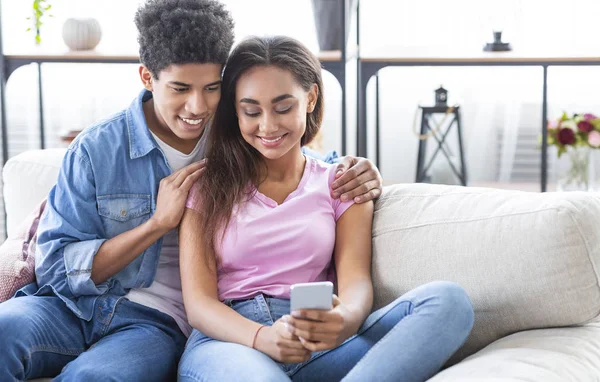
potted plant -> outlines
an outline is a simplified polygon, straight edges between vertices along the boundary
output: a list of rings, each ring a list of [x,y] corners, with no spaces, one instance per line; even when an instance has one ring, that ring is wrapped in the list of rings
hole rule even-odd
[[[33,27],[28,28],[27,31],[35,30],[35,41],[38,46],[41,42],[41,38],[40,29],[43,24],[42,20],[44,17],[52,7],[48,0],[33,0],[33,16],[26,18],[33,21]],[[50,13],[48,17],[53,17]]]

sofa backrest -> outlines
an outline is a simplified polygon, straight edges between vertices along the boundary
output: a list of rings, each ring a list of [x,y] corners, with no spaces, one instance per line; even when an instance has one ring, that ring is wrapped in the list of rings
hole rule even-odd
[[[535,193],[421,184],[405,184],[386,187],[383,196],[376,202],[373,229],[373,276],[375,288],[375,307],[381,307],[414,287],[433,280],[446,280],[456,282],[465,288],[470,296],[476,312],[475,326],[469,340],[453,360],[462,359],[497,339],[521,330],[583,324],[597,317],[600,311],[600,290],[598,273],[600,262],[600,195],[593,193]],[[58,172],[65,149],[28,151],[9,159],[3,170],[4,188],[9,234],[47,194],[56,181]]]
[[[511,333],[528,329],[580,325],[596,318],[600,311],[600,291],[598,273],[600,266],[600,195],[596,193],[539,193],[420,184],[388,186],[376,204],[373,231],[373,274],[375,286],[375,306],[380,307],[414,287],[433,280],[453,281],[464,287],[470,296],[475,310],[475,325],[469,340],[455,357],[456,361]]]
[[[9,159],[3,169],[3,187],[4,199],[7,217],[7,236],[10,236],[19,225],[47,195],[56,182],[58,174],[66,149],[47,149],[45,150],[32,150],[24,152]]]

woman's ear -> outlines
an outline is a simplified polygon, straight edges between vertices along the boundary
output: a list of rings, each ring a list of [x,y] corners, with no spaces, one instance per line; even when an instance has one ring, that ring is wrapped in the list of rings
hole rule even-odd
[[[308,93],[307,113],[311,113],[314,111],[318,99],[319,91],[317,84],[313,84],[310,89]]]

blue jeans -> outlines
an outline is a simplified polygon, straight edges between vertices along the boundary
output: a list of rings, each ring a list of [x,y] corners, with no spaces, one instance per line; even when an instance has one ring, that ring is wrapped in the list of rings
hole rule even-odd
[[[177,364],[187,339],[170,316],[115,295],[105,295],[98,298],[92,321],[80,320],[57,296],[29,296],[14,298],[0,304],[0,381],[9,381],[58,376],[55,381],[166,381],[176,379]]]
[[[310,360],[299,364],[279,364],[263,353],[246,346],[218,341],[206,336],[195,329],[188,340],[178,371],[180,381],[229,381],[241,379],[245,381],[340,381],[424,381],[434,375],[457,349],[464,343],[472,328],[474,316],[470,300],[462,288],[450,282],[434,282],[416,288],[385,307],[369,315],[356,335],[350,338],[337,348],[327,351],[313,353]],[[265,325],[270,325],[282,316],[289,313],[289,300],[271,298],[260,295],[251,300],[226,302],[236,311],[247,318]]]

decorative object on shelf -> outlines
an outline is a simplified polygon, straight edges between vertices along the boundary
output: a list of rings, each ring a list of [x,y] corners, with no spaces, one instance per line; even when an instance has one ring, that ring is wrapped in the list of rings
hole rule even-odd
[[[441,84],[439,88],[435,90],[435,106],[447,106],[448,92],[446,89],[445,90]]]
[[[96,19],[90,18],[68,18],[63,25],[63,31],[62,33],[64,42],[70,49],[75,51],[84,50],[91,50],[95,48],[100,41],[102,34],[100,24]]]
[[[351,11],[355,3],[355,0],[312,0],[313,12],[314,19],[319,46],[321,51],[342,50],[340,44],[342,33],[344,33],[341,17],[342,5],[341,1],[346,1],[346,31],[344,40],[347,44]]]
[[[495,31],[493,32],[494,40],[492,43],[486,43],[483,50],[489,52],[507,51],[511,51],[512,49],[511,45],[508,43],[502,42],[502,31]]]
[[[416,175],[416,182],[455,184],[467,185],[467,176],[459,109],[458,105],[447,107],[447,90],[440,86],[435,92],[436,105],[432,107],[419,106],[415,114],[413,122],[413,130],[419,141]],[[457,163],[457,159],[446,140],[454,125],[456,125],[459,163]],[[438,145],[426,163],[426,155],[428,140],[432,136]],[[446,159],[446,164],[435,160],[440,151]],[[417,131],[417,120],[421,113],[421,122],[420,131]],[[437,123],[433,117],[443,113],[442,119]],[[451,118],[450,122],[446,124],[447,118]],[[431,122],[435,123],[433,128]]]
[[[42,20],[46,15],[49,17],[53,17],[53,15],[47,13],[52,7],[48,0],[33,0],[32,4],[33,6],[33,16],[25,18],[28,20],[33,21],[33,27],[28,28],[27,31],[31,31],[35,30],[35,41],[38,46],[41,42],[41,27],[43,24]]]
[[[548,145],[556,145],[558,159],[555,166],[558,191],[593,191],[594,187],[594,161],[592,160],[593,150],[600,148],[600,118],[588,113],[582,115],[574,114],[573,117],[565,113],[558,119],[548,122]]]

